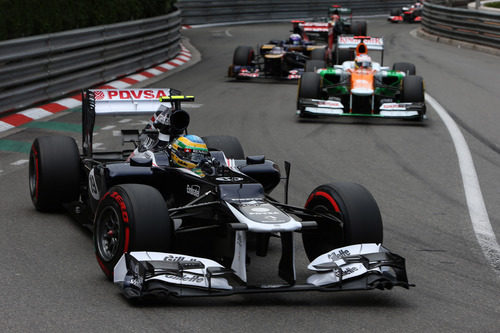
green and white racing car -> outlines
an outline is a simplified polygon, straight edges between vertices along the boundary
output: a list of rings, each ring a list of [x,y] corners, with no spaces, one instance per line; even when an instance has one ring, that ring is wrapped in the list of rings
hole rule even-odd
[[[302,75],[299,84],[297,102],[297,113],[300,117],[315,116],[354,116],[424,120],[426,116],[425,96],[423,78],[415,74],[415,66],[410,63],[402,62],[394,63],[392,68],[383,66],[383,38],[378,38],[362,36],[339,36],[336,53],[341,59],[341,64],[326,68],[322,63],[311,61],[306,64],[306,68],[314,68],[314,71],[306,72]],[[381,51],[381,63],[374,62],[368,54],[368,50]]]

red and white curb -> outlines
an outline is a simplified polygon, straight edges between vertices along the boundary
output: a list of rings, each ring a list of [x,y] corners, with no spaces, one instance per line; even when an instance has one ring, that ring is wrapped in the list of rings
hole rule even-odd
[[[32,108],[0,118],[0,132],[14,128],[32,121],[37,120],[52,115],[56,113],[76,107],[81,106],[81,93],[76,95],[66,98],[34,108]],[[129,87],[137,83],[162,74],[183,65],[192,58],[192,53],[181,44],[181,51],[177,57],[159,65],[150,68],[141,72],[110,82],[98,87],[101,89],[121,89]]]

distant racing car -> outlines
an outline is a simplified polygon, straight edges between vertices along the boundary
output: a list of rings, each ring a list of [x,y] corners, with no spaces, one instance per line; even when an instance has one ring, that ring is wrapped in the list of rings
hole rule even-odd
[[[404,259],[382,246],[383,230],[379,208],[373,196],[362,185],[346,182],[335,182],[319,186],[310,193],[303,207],[288,205],[287,199],[290,164],[285,162],[285,202],[281,203],[270,195],[283,178],[277,165],[263,156],[245,156],[241,145],[236,138],[228,136],[208,136],[190,146],[193,136],[185,135],[190,116],[181,109],[181,102],[194,101],[193,97],[180,95],[172,89],[96,89],[84,91],[82,98],[82,114],[83,130],[81,152],[73,138],[66,136],[43,136],[35,139],[30,152],[29,173],[29,190],[34,207],[40,211],[53,211],[64,207],[80,222],[93,230],[96,258],[104,274],[118,286],[127,299],[140,299],[152,296],[215,296],[248,293],[299,291],[333,291],[389,289],[395,286],[409,288]],[[141,143],[139,130],[122,130],[123,144],[133,144],[136,148],[113,151],[93,151],[92,139],[96,115],[112,115],[151,114],[163,110],[152,118],[162,119],[161,126],[144,130],[148,138],[157,138],[163,143],[160,149]],[[266,256],[270,237],[279,239],[281,244],[281,258],[275,267],[266,268],[275,270],[282,282],[255,284],[247,273],[248,253]],[[301,234],[311,273],[305,281],[297,281],[296,273],[294,232]],[[197,157],[196,168],[179,166],[172,154],[180,158]]]
[[[383,66],[383,38],[378,38],[363,36],[352,37],[348,36],[341,36],[337,45],[337,53],[341,58],[341,64],[333,67],[319,68],[315,71],[304,73],[299,82],[297,101],[297,113],[300,117],[315,116],[355,116],[389,118],[400,118],[420,120],[425,119],[426,110],[423,77],[415,75],[415,66],[410,63],[400,62],[394,64],[392,68]],[[368,54],[368,49],[381,51],[381,63],[373,61]]]
[[[334,53],[335,49],[335,43],[337,42],[337,38],[342,35],[360,35],[365,36],[367,33],[367,21],[352,21],[352,9],[334,5],[328,8],[328,17],[316,18],[309,21],[297,20],[292,21],[294,33],[300,34],[306,41],[323,42],[327,48],[327,56],[324,60],[328,63],[333,63],[336,57]]]
[[[259,52],[256,54],[254,50],[251,46],[238,46],[235,50],[233,56],[233,62],[228,69],[228,77],[239,79],[262,78],[268,78],[292,80],[298,79],[303,71],[307,60],[320,60],[325,61],[327,54],[327,47],[324,45],[318,45],[313,42],[304,40],[300,35],[294,33],[286,40],[272,40],[258,47]]]
[[[424,4],[421,2],[416,2],[414,4],[402,7],[401,9],[392,9],[388,18],[388,20],[392,23],[406,22],[409,23],[420,23],[422,19],[422,12]]]

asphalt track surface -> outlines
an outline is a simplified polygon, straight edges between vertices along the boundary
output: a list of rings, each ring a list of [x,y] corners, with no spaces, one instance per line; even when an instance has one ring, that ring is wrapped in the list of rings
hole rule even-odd
[[[61,133],[73,136],[80,142],[79,124],[81,113],[76,109],[49,119],[3,133],[0,142],[0,209],[2,213],[0,239],[0,332],[11,332],[292,332],[497,332],[500,325],[500,270],[486,260],[476,239],[467,207],[455,148],[446,127],[433,109],[428,107],[429,119],[422,123],[395,120],[327,119],[300,121],[295,116],[296,84],[277,82],[235,82],[225,77],[236,45],[255,45],[271,39],[286,37],[290,29],[288,23],[190,29],[182,32],[201,54],[201,62],[154,83],[154,87],[173,87],[197,98],[189,110],[191,117],[190,133],[202,135],[225,134],[238,136],[248,154],[263,154],[281,164],[286,160],[292,162],[290,202],[301,206],[314,186],[336,180],[358,182],[370,190],[379,204],[384,221],[384,245],[407,259],[408,279],[417,286],[409,290],[326,293],[315,292],[232,296],[220,298],[171,299],[166,302],[132,305],[121,296],[118,289],[105,279],[96,262],[90,233],[65,215],[37,213],[29,199],[27,151],[35,136]],[[446,109],[459,126],[470,148],[490,221],[496,238],[500,240],[500,134],[499,57],[419,39],[409,33],[416,25],[391,25],[381,19],[369,20],[369,34],[385,36],[385,64],[401,61],[413,62],[425,81],[426,91]],[[119,141],[112,133],[119,128],[141,128],[146,118],[105,118],[100,122],[94,141],[99,149],[112,149]],[[270,258],[252,258],[248,273],[259,280],[275,279],[279,249],[278,241],[271,243]],[[307,261],[298,238],[298,278],[305,278]],[[277,189],[275,196],[280,198],[283,192]]]

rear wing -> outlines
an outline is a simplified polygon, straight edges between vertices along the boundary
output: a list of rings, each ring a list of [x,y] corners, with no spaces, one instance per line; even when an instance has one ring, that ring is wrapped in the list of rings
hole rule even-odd
[[[339,35],[337,42],[337,48],[342,49],[355,49],[361,41],[365,44],[368,50],[376,50],[383,51],[384,47],[383,37],[365,37],[357,36]]]
[[[329,15],[338,14],[342,16],[348,15],[352,15],[352,9],[350,8],[341,7],[336,5],[332,5],[334,6],[329,7],[328,12]]]
[[[347,35],[340,35],[337,39],[336,50],[337,58],[339,54],[338,50],[340,49],[357,51],[354,54],[366,53],[370,50],[380,51],[380,64],[383,65],[383,59],[384,43],[382,37],[357,36]]]
[[[180,109],[180,102],[185,101],[194,101],[194,96],[183,96],[180,91],[168,88],[162,89],[90,89],[82,91],[82,146],[83,156],[92,157],[92,138],[96,115],[141,115],[139,114],[151,115],[157,111],[162,107],[169,107],[175,110]]]

